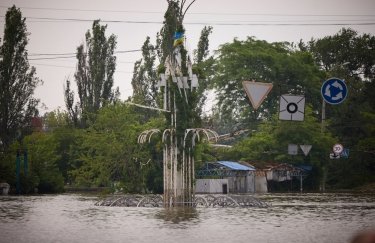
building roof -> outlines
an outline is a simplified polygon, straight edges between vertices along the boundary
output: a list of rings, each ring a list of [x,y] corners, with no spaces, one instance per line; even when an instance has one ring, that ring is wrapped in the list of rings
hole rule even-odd
[[[312,166],[310,165],[294,165],[297,167],[306,171],[312,171]]]
[[[216,163],[218,163],[222,165],[231,169],[232,170],[251,171],[254,171],[255,169],[254,167],[246,166],[237,162],[227,161],[219,161]]]

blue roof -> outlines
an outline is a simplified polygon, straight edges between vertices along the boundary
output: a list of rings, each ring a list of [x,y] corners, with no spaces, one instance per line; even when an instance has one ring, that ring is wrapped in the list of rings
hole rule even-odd
[[[218,163],[229,168],[233,170],[252,171],[256,170],[255,169],[254,167],[251,167],[243,165],[237,162],[225,161],[220,161],[216,162]]]
[[[295,167],[302,169],[306,171],[312,171],[312,166],[310,165],[295,165]]]

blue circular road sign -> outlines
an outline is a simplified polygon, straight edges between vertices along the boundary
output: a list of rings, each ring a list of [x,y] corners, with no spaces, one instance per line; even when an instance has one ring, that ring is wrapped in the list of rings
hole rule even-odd
[[[347,87],[344,81],[336,78],[333,78],[326,80],[323,84],[321,88],[321,93],[323,98],[327,103],[332,104],[334,105],[339,104],[344,101],[347,96],[348,92]]]

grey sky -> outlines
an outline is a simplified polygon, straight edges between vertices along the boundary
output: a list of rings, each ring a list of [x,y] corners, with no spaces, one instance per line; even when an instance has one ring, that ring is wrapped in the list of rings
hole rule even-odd
[[[195,49],[201,30],[205,24],[215,23],[213,33],[210,38],[210,50],[216,50],[219,45],[230,41],[234,38],[243,39],[250,35],[270,42],[277,41],[297,42],[301,39],[308,40],[334,34],[345,26],[324,24],[349,23],[375,23],[375,0],[359,0],[355,1],[345,0],[265,0],[261,1],[241,0],[222,1],[214,0],[197,0],[189,10],[185,18],[186,33],[191,49]],[[0,16],[4,16],[7,8],[14,4],[22,9],[24,17],[35,17],[81,19],[91,19],[158,22],[163,22],[163,14],[167,5],[166,0],[139,0],[135,1],[123,0],[89,1],[91,0],[66,0],[62,1],[52,0],[1,0],[0,5]],[[85,32],[91,28],[91,22],[38,20],[29,18],[27,22],[28,30],[31,34],[28,49],[29,53],[70,53],[75,52],[78,45],[83,42]],[[44,81],[44,85],[36,89],[36,96],[51,110],[60,107],[64,109],[63,85],[67,77],[73,79],[76,62],[75,58],[51,60],[30,60],[31,64],[37,68],[37,75]],[[155,41],[156,32],[160,30],[162,24],[148,23],[108,23],[107,34],[116,34],[118,43],[116,51],[139,49],[148,35]],[[117,70],[115,76],[115,86],[120,86],[121,98],[124,99],[132,94],[131,82],[133,63],[141,57],[141,52],[118,54]],[[375,34],[375,25],[355,25],[350,27],[362,33],[368,33]],[[2,38],[4,27],[4,17],[0,18],[0,30]],[[221,25],[225,23],[231,23],[236,25]],[[101,10],[99,11],[80,11],[82,10]],[[274,25],[283,23],[292,25]],[[189,23],[203,23],[201,24],[187,24]],[[321,24],[319,25],[305,25],[307,24]],[[30,56],[29,59],[38,58]]]

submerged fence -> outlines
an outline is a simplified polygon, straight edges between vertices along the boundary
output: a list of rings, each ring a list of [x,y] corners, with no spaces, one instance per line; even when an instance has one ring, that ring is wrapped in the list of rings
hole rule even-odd
[[[206,194],[204,195],[195,195],[194,199],[189,206],[196,207],[259,207],[264,208],[270,206],[269,204],[253,196],[249,195],[221,195],[210,195]],[[94,205],[98,206],[105,206],[128,207],[163,207],[163,195],[129,195],[116,195],[103,199],[99,201]],[[182,206],[186,206],[189,202],[181,202]],[[178,207],[179,205],[173,205]]]

